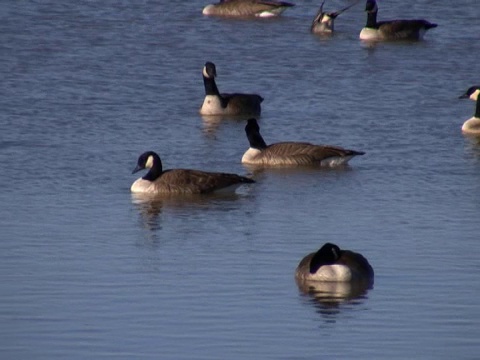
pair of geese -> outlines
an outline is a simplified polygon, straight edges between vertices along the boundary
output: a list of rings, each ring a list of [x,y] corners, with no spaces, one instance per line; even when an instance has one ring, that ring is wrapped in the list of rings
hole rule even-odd
[[[360,39],[369,41],[414,40],[421,40],[426,31],[438,25],[422,19],[403,20],[377,21],[378,7],[375,0],[367,0],[365,10],[367,13],[367,20],[366,25],[361,31],[359,35]],[[282,1],[268,0],[221,0],[219,3],[207,5],[203,10],[203,15],[208,15],[230,17],[273,17],[279,15],[289,8],[294,6],[294,4]],[[318,34],[332,34],[334,30],[334,21],[336,17],[356,4],[360,1],[358,0],[343,9],[333,12],[323,12],[323,6],[325,2],[324,0],[311,25],[311,32]]]

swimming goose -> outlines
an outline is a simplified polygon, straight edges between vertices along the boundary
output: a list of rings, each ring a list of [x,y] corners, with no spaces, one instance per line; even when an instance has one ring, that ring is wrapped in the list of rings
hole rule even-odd
[[[296,269],[295,274],[296,279],[302,281],[348,282],[361,282],[373,284],[374,278],[374,273],[373,269],[365,257],[358,253],[347,250],[341,250],[337,245],[330,243],[326,243],[316,252],[311,253],[302,259]]]
[[[202,12],[204,15],[208,15],[232,17],[249,17],[253,16],[258,17],[273,17],[279,15],[288,8],[294,6],[294,4],[282,1],[266,0],[220,0],[219,3],[207,5]]]
[[[462,131],[466,134],[476,135],[480,135],[480,86],[472,86],[462,95],[458,98],[463,99],[470,98],[471,100],[476,101],[476,108],[474,116],[463,123],[462,127]]]
[[[216,66],[211,62],[206,62],[206,63],[203,69],[203,78],[206,95],[202,106],[200,110],[200,115],[227,115],[231,116],[248,115],[258,116],[261,112],[261,104],[264,99],[260,96],[256,94],[246,94],[236,93],[228,94],[224,93],[220,94],[215,81],[216,73]]]
[[[356,4],[360,1],[358,0],[343,9],[333,12],[323,12],[323,6],[325,2],[324,0],[321,5],[314,19],[311,26],[311,32],[315,34],[319,34],[328,35],[332,34],[334,30],[334,21],[336,17]]]
[[[206,172],[197,170],[183,169],[177,169],[163,170],[161,160],[158,154],[152,151],[147,151],[138,158],[137,165],[133,171],[132,174],[144,169],[149,169],[148,173],[134,182],[131,187],[132,193],[161,194],[199,194],[210,193],[222,190],[233,189],[243,184],[254,183],[254,180],[234,174],[213,172]]]
[[[242,163],[247,164],[267,166],[293,166],[304,165],[337,166],[347,164],[349,160],[355,156],[364,154],[364,152],[349,150],[340,147],[325,145],[316,145],[304,142],[283,142],[267,145],[260,133],[260,129],[256,119],[253,118],[248,120],[245,130],[250,145],[249,149],[245,152],[242,158]]]
[[[396,20],[377,22],[377,16],[378,8],[375,0],[367,0],[365,11],[368,12],[366,26],[360,31],[360,40],[374,40],[378,41],[385,40],[421,40],[427,30],[437,27],[437,24],[431,23],[423,19],[405,20]]]

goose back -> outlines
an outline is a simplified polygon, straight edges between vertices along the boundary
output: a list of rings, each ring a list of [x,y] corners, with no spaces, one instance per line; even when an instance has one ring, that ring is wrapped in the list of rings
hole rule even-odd
[[[254,0],[223,0],[218,3],[207,5],[203,10],[204,15],[222,16],[229,17],[271,17],[278,16],[287,9],[294,6],[294,4],[282,1]]]

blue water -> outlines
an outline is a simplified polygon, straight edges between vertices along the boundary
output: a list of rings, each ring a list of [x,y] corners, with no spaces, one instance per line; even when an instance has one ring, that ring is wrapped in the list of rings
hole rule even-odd
[[[311,35],[308,29],[319,4],[313,1],[299,2],[279,19],[229,20],[203,17],[200,11],[207,2],[144,1],[62,2],[13,1],[0,3],[0,189],[0,353],[2,359],[164,358],[169,359],[312,359],[332,357],[339,359],[476,359],[480,350],[479,251],[480,141],[462,136],[460,126],[474,113],[474,102],[456,99],[471,85],[478,84],[480,11],[476,0],[381,2],[379,19],[422,17],[439,24],[421,43],[380,44],[370,48],[357,39],[365,18],[362,3],[338,17],[335,36],[327,39]],[[265,97],[260,125],[266,142],[293,140],[332,144],[367,152],[351,161],[350,168],[334,170],[302,169],[253,171],[239,162],[248,145],[242,120],[202,118],[198,113],[204,94],[201,71],[206,60],[216,63],[220,91],[255,92]],[[139,175],[131,175],[138,156],[148,149],[159,153],[165,166],[234,172],[253,176],[258,182],[229,196],[143,201],[131,196],[129,186]],[[375,269],[375,288],[340,301],[328,301],[298,289],[293,274],[300,259],[328,241],[364,254]],[[327,1],[326,10],[341,9],[345,1]]]

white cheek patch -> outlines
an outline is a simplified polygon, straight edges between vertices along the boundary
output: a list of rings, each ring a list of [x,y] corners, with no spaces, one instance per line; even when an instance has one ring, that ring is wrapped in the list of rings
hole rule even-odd
[[[476,101],[477,101],[480,93],[480,90],[478,89],[470,95],[470,99]]]
[[[150,155],[147,160],[145,166],[145,168],[152,168],[153,164],[154,161],[153,156]]]

